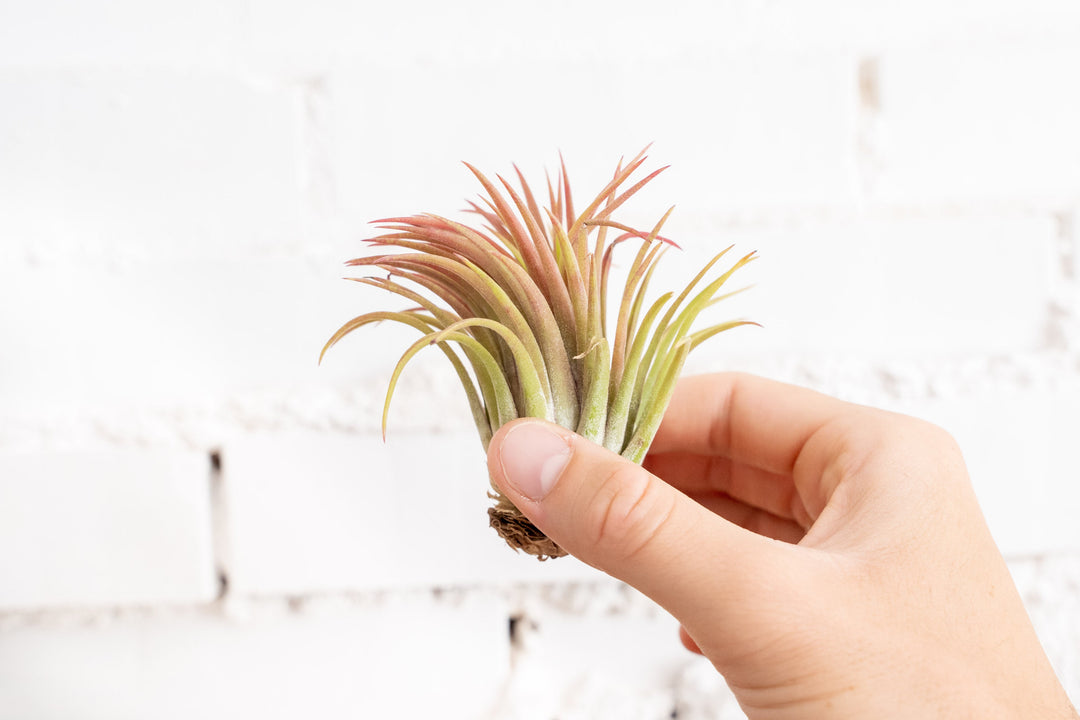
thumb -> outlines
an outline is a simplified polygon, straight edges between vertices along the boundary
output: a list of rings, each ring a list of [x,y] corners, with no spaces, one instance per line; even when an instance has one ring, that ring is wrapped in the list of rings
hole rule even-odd
[[[488,467],[493,482],[540,530],[573,556],[633,586],[663,606],[691,630],[722,612],[724,603],[742,603],[744,591],[773,551],[771,541],[745,530],[716,515],[638,465],[559,426],[526,417],[503,426],[489,444]]]

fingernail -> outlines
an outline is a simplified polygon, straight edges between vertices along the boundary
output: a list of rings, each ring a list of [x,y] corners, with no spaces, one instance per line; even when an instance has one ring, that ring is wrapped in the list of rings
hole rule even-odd
[[[558,434],[542,423],[528,422],[513,427],[504,438],[500,450],[500,462],[506,479],[519,493],[535,501],[543,499],[554,485],[570,458],[570,446],[565,436]]]

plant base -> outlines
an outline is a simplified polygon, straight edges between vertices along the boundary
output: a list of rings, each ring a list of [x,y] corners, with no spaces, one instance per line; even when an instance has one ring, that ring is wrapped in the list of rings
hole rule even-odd
[[[488,509],[490,526],[513,548],[534,556],[542,561],[567,555],[565,551],[545,535],[508,500],[504,496],[494,495],[498,501],[497,505]]]

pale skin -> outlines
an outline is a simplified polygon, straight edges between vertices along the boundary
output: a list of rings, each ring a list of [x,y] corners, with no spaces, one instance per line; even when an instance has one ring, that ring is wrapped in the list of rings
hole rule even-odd
[[[851,404],[811,391],[747,375],[715,374],[682,380],[642,469],[554,424],[522,419],[501,428],[488,448],[491,479],[538,527],[572,555],[632,585],[668,610],[682,625],[683,644],[711,660],[751,719],[876,718],[1078,718],[1039,642],[1002,557],[987,528],[957,445],[945,431],[919,420]]]

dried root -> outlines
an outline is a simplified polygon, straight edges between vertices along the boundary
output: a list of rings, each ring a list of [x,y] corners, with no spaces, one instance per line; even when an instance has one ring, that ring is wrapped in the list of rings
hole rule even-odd
[[[499,502],[488,510],[490,525],[506,542],[511,547],[543,560],[565,556],[566,552],[544,534],[507,499],[500,494],[491,496]]]

